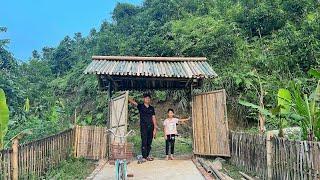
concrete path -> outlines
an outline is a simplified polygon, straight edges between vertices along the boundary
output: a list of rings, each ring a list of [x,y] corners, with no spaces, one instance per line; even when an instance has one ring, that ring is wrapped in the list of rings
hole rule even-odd
[[[191,160],[172,160],[168,161],[164,160],[153,160],[155,161],[139,164],[135,161],[131,162],[128,166],[128,173],[133,173],[134,177],[127,178],[129,180],[168,180],[172,180],[170,179],[179,180],[203,180],[203,177]],[[102,170],[94,177],[94,180],[111,180],[115,179],[114,176],[115,172],[114,169],[114,165],[106,164]]]

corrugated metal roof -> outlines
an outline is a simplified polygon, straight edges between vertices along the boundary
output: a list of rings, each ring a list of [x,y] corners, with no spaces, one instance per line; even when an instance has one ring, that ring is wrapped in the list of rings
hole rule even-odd
[[[87,74],[102,74],[106,75],[129,76],[156,77],[164,77],[187,78],[213,78],[217,76],[217,75],[209,64],[205,60],[207,58],[199,57],[192,58],[176,57],[143,57],[121,56],[93,56],[93,60],[85,70],[84,73]]]

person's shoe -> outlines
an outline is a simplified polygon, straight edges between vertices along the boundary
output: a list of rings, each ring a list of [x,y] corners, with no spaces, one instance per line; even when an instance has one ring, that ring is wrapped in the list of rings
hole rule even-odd
[[[140,159],[139,159],[137,163],[140,164],[144,163],[145,161],[146,163],[146,159],[144,158]]]
[[[147,157],[147,159],[145,160],[149,161],[153,161],[155,159],[151,157]]]
[[[165,159],[166,160],[168,161],[169,160],[169,156],[167,155]]]
[[[172,154],[170,157],[170,160],[174,160],[174,158]]]

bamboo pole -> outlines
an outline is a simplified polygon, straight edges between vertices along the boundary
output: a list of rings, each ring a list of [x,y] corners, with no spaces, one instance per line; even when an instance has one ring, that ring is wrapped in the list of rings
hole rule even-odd
[[[267,135],[266,145],[267,155],[267,179],[272,179],[272,144],[271,139],[273,135],[272,136],[272,132],[269,131]]]
[[[227,179],[216,169],[214,169],[212,165],[209,165],[210,170],[211,168],[212,174],[218,179],[223,180]]]
[[[205,170],[206,172],[211,174],[212,172],[210,168],[209,167],[202,158],[199,158],[198,161]]]
[[[78,125],[75,125],[74,128],[75,133],[74,134],[75,141],[74,142],[74,149],[73,147],[74,151],[74,157],[76,158],[77,157],[77,153],[78,147],[77,148],[78,144],[78,130],[79,132],[78,128],[79,129]]]
[[[11,156],[12,160],[12,180],[18,180],[19,171],[18,166],[18,150],[19,142],[18,138],[14,138],[16,139],[13,139],[12,144],[12,158]]]
[[[253,178],[246,174],[240,171],[238,172],[247,180],[255,180]]]

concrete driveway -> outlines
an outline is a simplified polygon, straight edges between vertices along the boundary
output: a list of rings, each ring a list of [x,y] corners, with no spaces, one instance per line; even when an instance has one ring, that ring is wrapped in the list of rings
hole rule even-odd
[[[132,162],[128,165],[128,173],[133,173],[134,177],[127,178],[130,180],[132,179],[141,180],[172,180],[170,179],[179,180],[203,180],[203,177],[191,160],[168,160],[170,161],[162,160],[153,160],[155,161],[148,162],[141,164],[137,164],[137,160]],[[106,164],[100,172],[95,175],[94,180],[107,180],[111,179],[111,180],[115,179],[114,173],[115,175],[114,165]]]

